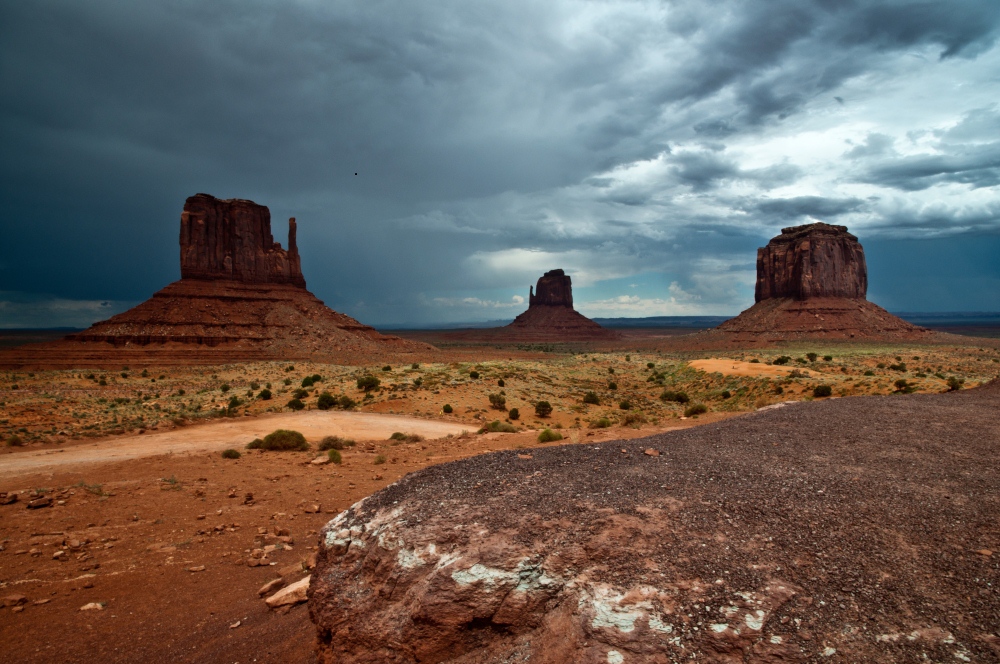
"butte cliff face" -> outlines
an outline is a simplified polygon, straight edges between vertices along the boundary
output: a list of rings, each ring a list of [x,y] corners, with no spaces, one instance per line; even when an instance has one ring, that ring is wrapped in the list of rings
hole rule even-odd
[[[495,330],[496,335],[524,340],[575,341],[581,340],[617,338],[620,334],[602,327],[573,309],[573,302],[571,278],[560,268],[545,273],[538,281],[534,288],[529,287],[529,308],[506,327]]]
[[[863,248],[857,238],[848,232],[846,227],[817,223],[782,229],[782,233],[757,251],[757,275],[754,306],[713,330],[696,335],[706,341],[748,346],[805,338],[887,340],[907,340],[929,338],[934,333],[904,321],[867,300],[867,267]]]
[[[271,232],[270,213],[268,208],[247,200],[237,199],[221,200],[206,194],[198,194],[187,199],[181,217],[180,240],[181,279],[220,280],[231,280],[246,284],[286,283],[306,288],[296,243],[296,223],[294,217],[289,220],[288,251],[273,239]]]
[[[763,248],[758,249],[755,302],[773,298],[790,298],[801,300],[817,297],[835,297],[855,299],[865,299],[867,291],[867,268],[863,249],[857,238],[848,232],[846,227],[820,223],[786,228]]]
[[[58,342],[22,347],[0,354],[0,367],[26,367],[107,366],[126,364],[209,364],[244,360],[301,359],[356,364],[399,355],[434,351],[432,346],[382,334],[350,317],[330,309],[306,289],[296,242],[296,220],[289,220],[289,245],[287,251],[272,238],[269,208],[244,199],[221,200],[203,193],[187,198],[180,222],[180,245],[181,279],[163,288],[142,304]]]

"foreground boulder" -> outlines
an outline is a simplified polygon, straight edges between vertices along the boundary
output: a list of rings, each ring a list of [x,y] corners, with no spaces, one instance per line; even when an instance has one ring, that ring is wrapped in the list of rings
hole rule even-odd
[[[319,561],[309,590],[309,609],[317,630],[320,662],[463,662],[608,663],[697,661],[730,662],[874,661],[996,661],[1000,656],[1000,560],[1000,466],[995,449],[1000,433],[997,389],[980,389],[956,394],[855,398],[789,405],[714,424],[635,441],[572,445],[534,450],[532,456],[503,451],[422,470],[352,506],[322,529]]]

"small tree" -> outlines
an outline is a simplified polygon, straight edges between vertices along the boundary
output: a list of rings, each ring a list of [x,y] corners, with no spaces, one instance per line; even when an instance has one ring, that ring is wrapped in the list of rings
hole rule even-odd
[[[362,389],[366,393],[378,388],[380,384],[380,380],[376,377],[372,375],[366,375],[357,379],[357,385],[358,389]]]
[[[598,396],[594,391],[589,391],[585,393],[583,399],[583,403],[595,405],[599,405],[600,401]]]
[[[509,410],[508,416],[510,420],[518,420],[519,418],[519,411],[516,407]]]
[[[538,417],[545,418],[549,416],[552,412],[553,408],[549,402],[543,400],[536,403],[535,406],[535,412]]]
[[[262,400],[269,400],[272,398],[272,394],[270,390],[265,387],[259,394],[259,398]]]
[[[817,353],[813,352],[808,352],[806,356],[810,362],[815,362],[818,358],[819,357]]]
[[[287,407],[293,410],[297,411],[301,410],[305,408],[305,404],[298,398],[294,398],[287,403]]]
[[[488,396],[491,406],[491,408],[497,410],[506,410],[506,400],[504,394],[491,394]]]
[[[328,410],[336,405],[337,399],[328,392],[324,392],[319,397],[317,401],[317,407],[321,410]]]
[[[814,388],[813,393],[813,397],[819,398],[828,397],[832,395],[832,387],[828,385],[819,385]]]
[[[453,407],[449,404],[444,404],[442,408],[442,411],[446,414],[451,414],[453,411]]]

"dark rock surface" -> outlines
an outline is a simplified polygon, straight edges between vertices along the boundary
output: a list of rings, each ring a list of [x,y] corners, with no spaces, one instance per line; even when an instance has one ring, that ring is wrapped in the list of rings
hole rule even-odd
[[[529,286],[529,308],[540,305],[551,306],[573,307],[573,303],[571,279],[562,269],[556,269],[545,273],[537,282],[535,292]]]
[[[757,302],[774,298],[790,298],[802,300],[814,297],[839,297],[864,300],[867,290],[867,268],[863,249],[857,238],[848,232],[846,227],[819,223],[786,228],[763,248],[757,250],[757,276],[755,298]]]
[[[181,275],[183,279],[227,280],[250,284],[286,283],[306,288],[296,244],[296,225],[294,217],[289,220],[289,239],[287,252],[272,238],[269,208],[244,199],[218,199],[207,194],[198,194],[187,199],[181,217],[180,240]]]
[[[785,405],[717,423],[637,440],[493,453],[416,472],[351,507],[324,527],[308,605],[317,630],[320,662],[593,663],[621,662],[996,661],[1000,658],[1000,465],[1000,389],[992,387],[939,395],[848,398]]]

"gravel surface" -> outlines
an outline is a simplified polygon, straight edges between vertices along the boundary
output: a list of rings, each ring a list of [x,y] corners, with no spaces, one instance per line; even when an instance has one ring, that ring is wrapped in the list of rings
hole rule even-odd
[[[794,627],[797,643],[849,642],[857,661],[1000,661],[1000,407],[1000,385],[994,384],[960,393],[835,399],[785,405],[714,424],[635,440],[494,453],[422,470],[377,493],[358,507],[357,519],[371,518],[380,509],[405,502],[407,523],[447,522],[450,512],[475,515],[477,525],[535,549],[583,547],[591,560],[602,560],[598,580],[622,587],[671,579],[699,579],[708,586],[697,603],[679,608],[689,616],[691,628],[712,621],[734,588],[761,588],[777,577],[801,590],[773,619]],[[607,535],[607,525],[632,521],[636,531]]]

